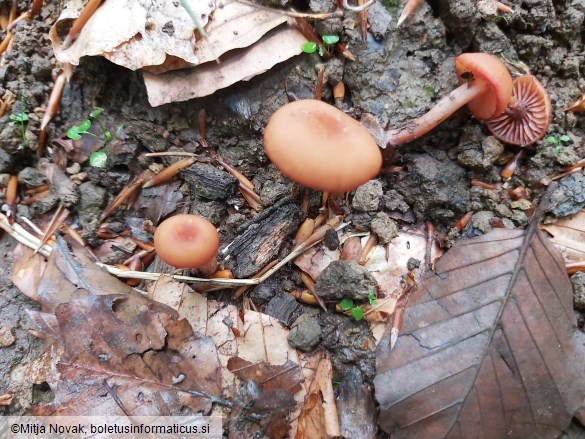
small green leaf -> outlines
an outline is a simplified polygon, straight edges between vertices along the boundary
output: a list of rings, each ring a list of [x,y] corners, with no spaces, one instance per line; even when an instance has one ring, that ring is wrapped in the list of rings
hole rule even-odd
[[[559,141],[556,137],[552,136],[550,136],[545,139],[545,140],[550,143],[554,145],[556,145]]]
[[[338,42],[339,42],[340,37],[337,35],[323,35],[322,38],[323,43],[328,45],[335,44]]]
[[[371,291],[368,296],[368,300],[371,306],[372,305],[377,305],[376,295],[374,291]]]
[[[85,119],[78,127],[78,132],[81,133],[86,133],[89,128],[91,127],[91,122],[89,119]]]
[[[81,139],[81,135],[79,133],[79,127],[75,126],[71,126],[67,131],[67,137],[73,140],[79,140]]]
[[[562,135],[559,139],[560,139],[560,141],[564,142],[568,142],[572,139],[567,135]]]
[[[96,151],[91,154],[89,158],[89,162],[90,166],[95,167],[101,168],[105,167],[107,160],[107,154],[104,152],[100,150],[101,151]]]
[[[100,116],[104,110],[103,108],[99,107],[94,107],[90,113],[90,117],[95,118],[101,117]]]
[[[363,311],[361,307],[353,307],[349,312],[352,317],[357,321],[358,321],[362,320],[363,316]]]
[[[343,298],[339,303],[340,308],[345,311],[346,311],[352,308],[353,306],[353,302],[352,300],[348,298]]]
[[[103,134],[104,139],[106,142],[110,140],[111,139],[111,135],[110,131],[105,131]]]
[[[313,53],[317,51],[317,44],[314,42],[307,42],[302,45],[302,51],[305,53]]]
[[[10,127],[11,126],[13,126],[17,123],[14,121],[13,121],[9,122]]]
[[[16,114],[12,114],[10,115],[10,119],[15,122],[23,123],[29,120],[28,115],[28,114],[27,114],[23,112]]]

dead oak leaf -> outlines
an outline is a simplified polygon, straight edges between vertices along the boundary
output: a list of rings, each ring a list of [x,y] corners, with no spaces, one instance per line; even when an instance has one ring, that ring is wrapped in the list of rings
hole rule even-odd
[[[529,438],[557,437],[570,422],[574,411],[581,405],[585,391],[583,372],[584,348],[576,338],[571,286],[561,257],[548,240],[534,225],[527,231],[500,229],[483,236],[458,243],[438,261],[435,273],[429,273],[414,293],[405,312],[403,329],[395,348],[391,351],[388,332],[378,347],[377,356],[376,397],[380,405],[379,425],[394,438],[470,438],[500,438],[504,437]]]
[[[56,398],[50,403],[35,406],[31,411],[36,415],[125,415],[177,415],[183,413],[186,406],[191,413],[201,412],[209,414],[212,402],[220,399],[220,368],[215,346],[210,338],[193,333],[186,320],[176,320],[175,315],[155,311],[128,296],[91,296],[58,305],[55,310],[61,336],[60,343],[64,351],[57,360],[55,373],[49,381]],[[123,308],[117,308],[117,302],[134,302]]]

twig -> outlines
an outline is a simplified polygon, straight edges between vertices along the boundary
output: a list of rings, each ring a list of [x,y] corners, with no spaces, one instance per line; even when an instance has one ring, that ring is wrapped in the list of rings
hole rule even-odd
[[[128,278],[157,281],[161,276],[167,276],[179,281],[185,282],[202,284],[210,287],[207,291],[244,286],[251,286],[259,284],[263,282],[269,278],[281,268],[300,255],[321,241],[324,237],[326,231],[333,228],[330,226],[323,226],[316,231],[304,242],[295,248],[290,254],[261,276],[256,278],[248,279],[214,279],[200,278],[178,275],[169,275],[162,273],[149,273],[137,271],[126,271],[113,266],[101,263],[95,264],[109,272],[109,273],[121,278]],[[39,246],[40,240],[29,232],[16,223],[12,225],[8,222],[8,218],[4,215],[0,213],[0,227],[15,239],[30,248],[35,249]],[[38,252],[44,256],[49,257],[52,251],[52,247],[46,244],[41,246]],[[347,226],[348,222],[338,226],[336,230],[340,230]]]

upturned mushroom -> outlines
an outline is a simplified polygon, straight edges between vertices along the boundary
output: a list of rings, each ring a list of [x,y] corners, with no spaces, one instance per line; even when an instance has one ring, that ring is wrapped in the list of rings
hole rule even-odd
[[[461,85],[442,99],[428,112],[419,118],[398,129],[386,131],[386,139],[389,144],[397,145],[409,142],[427,133],[449,117],[462,106],[467,105],[471,113],[479,120],[486,121],[498,116],[504,112],[511,98],[513,85],[511,76],[504,64],[492,55],[484,53],[465,53],[455,58],[455,68]]]
[[[184,214],[180,214],[169,218],[162,222],[157,228],[154,235],[154,242],[156,253],[164,262],[177,268],[197,268],[203,266],[215,257],[219,244],[218,234],[213,224],[201,216]]]
[[[266,127],[264,135],[264,147],[267,155],[282,173],[295,182],[316,190],[339,193],[352,190],[365,183],[378,174],[382,163],[382,156],[378,146],[367,130],[358,122],[334,107],[320,101],[307,99],[296,101],[283,106],[272,115]]]
[[[552,113],[552,106],[547,92],[538,79],[532,75],[527,74],[515,78],[513,84],[513,95],[507,107],[502,114],[486,122],[487,129],[498,139],[509,144],[524,147],[532,144],[544,137],[550,124]]]

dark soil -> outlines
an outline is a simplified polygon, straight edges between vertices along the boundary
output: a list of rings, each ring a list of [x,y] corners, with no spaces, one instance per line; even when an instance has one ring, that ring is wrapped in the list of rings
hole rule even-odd
[[[9,175],[18,174],[22,190],[40,185],[56,151],[50,141],[64,136],[67,129],[87,118],[93,106],[103,107],[102,122],[116,136],[106,149],[109,161],[105,169],[91,168],[86,161],[77,172],[87,173],[70,204],[86,242],[95,247],[102,242],[95,236],[102,210],[134,176],[154,163],[170,164],[173,159],[145,159],[144,153],[176,149],[202,153],[196,119],[201,108],[207,110],[207,138],[209,145],[254,182],[264,207],[290,220],[288,236],[293,235],[300,221],[298,212],[301,201],[291,183],[270,164],[262,149],[262,131],[271,113],[292,99],[313,98],[318,64],[323,64],[328,85],[344,80],[347,94],[340,107],[357,119],[370,112],[382,126],[396,127],[421,114],[457,85],[452,59],[461,52],[486,51],[506,58],[512,71],[528,69],[544,83],[553,103],[553,119],[548,136],[568,135],[571,140],[556,147],[545,139],[530,147],[516,174],[505,183],[499,173],[516,149],[506,147],[490,136],[484,126],[463,109],[430,134],[394,152],[388,165],[403,166],[400,172],[384,173],[349,197],[346,220],[357,230],[369,231],[372,223],[392,237],[391,217],[401,225],[431,220],[448,245],[459,239],[485,233],[493,227],[524,227],[544,189],[545,178],[584,157],[585,118],[581,114],[560,111],[578,98],[585,87],[585,59],[583,42],[584,0],[507,0],[516,13],[505,18],[483,15],[473,0],[423,0],[414,14],[397,30],[395,23],[401,2],[386,0],[370,9],[370,29],[367,44],[361,42],[355,14],[314,24],[320,34],[339,34],[356,58],[355,62],[304,54],[279,65],[267,73],[201,99],[151,108],[139,72],[131,72],[100,58],[84,59],[63,91],[60,113],[48,127],[48,147],[42,159],[37,159],[35,151],[42,114],[59,67],[53,56],[47,34],[58,13],[57,1],[45,5],[40,19],[18,23],[13,46],[0,65],[0,97],[11,92],[18,100],[11,112],[27,111],[29,118],[23,138],[20,125],[9,126],[10,112],[0,119],[0,185],[5,185]],[[221,248],[244,234],[249,220],[261,223],[239,195],[230,175],[202,163],[184,172],[175,184],[144,191],[134,209],[117,211],[107,219],[113,228],[130,228],[139,239],[152,239],[141,227],[144,218],[156,224],[175,211],[202,214],[220,228]],[[328,315],[292,301],[284,293],[302,286],[298,274],[288,267],[264,285],[253,288],[248,294],[260,308],[292,326],[301,313],[312,330],[299,334],[295,328],[293,345],[312,350],[316,336],[333,357],[336,379],[359,370],[364,381],[371,382],[375,373],[375,348],[367,325],[339,315]],[[0,248],[0,327],[9,326],[16,340],[12,345],[0,348],[0,393],[14,393],[16,401],[8,408],[0,408],[0,414],[21,413],[32,403],[32,389],[22,380],[22,366],[40,354],[38,342],[27,331],[26,310],[36,307],[10,283],[12,240],[4,236]],[[578,173],[562,181],[552,214],[564,217],[585,206],[585,175]],[[54,192],[31,206],[19,206],[18,214],[42,222],[64,196]],[[528,189],[528,203],[511,200],[508,190],[523,185]],[[334,1],[310,0],[313,11],[332,10]],[[238,270],[237,254],[224,264],[243,277],[256,271]],[[453,226],[466,212],[475,213],[461,233]],[[321,197],[311,197],[311,217],[316,215]],[[324,86],[323,100],[333,103],[331,87]],[[492,185],[493,190],[471,185],[473,179]],[[281,248],[274,248],[274,255],[287,253],[291,240]],[[125,257],[124,252],[108,256],[108,264]],[[21,0],[19,10],[26,10],[26,2]],[[200,175],[209,175],[213,186]]]

